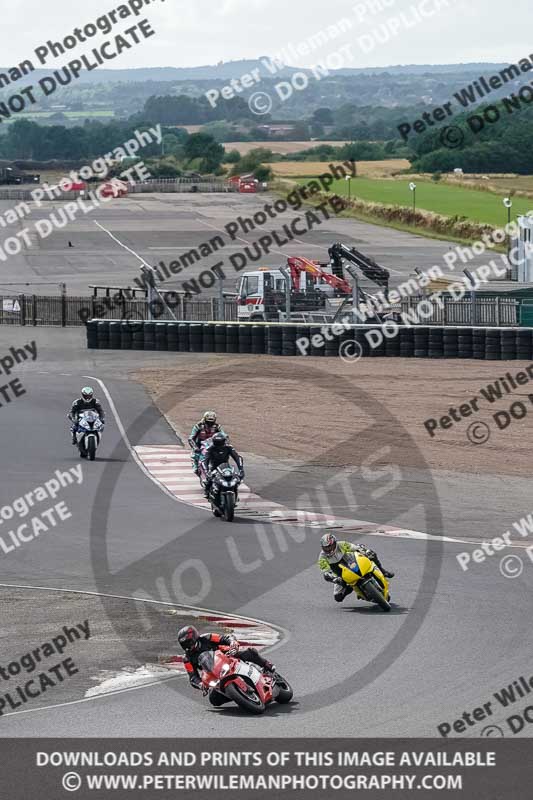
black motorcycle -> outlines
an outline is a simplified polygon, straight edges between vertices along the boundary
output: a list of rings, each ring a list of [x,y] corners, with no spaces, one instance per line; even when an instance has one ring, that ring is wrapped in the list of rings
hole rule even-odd
[[[214,516],[223,518],[229,522],[233,521],[235,508],[238,500],[238,489],[241,482],[240,476],[235,468],[226,463],[218,466],[211,474],[211,484],[209,494],[209,499]]]

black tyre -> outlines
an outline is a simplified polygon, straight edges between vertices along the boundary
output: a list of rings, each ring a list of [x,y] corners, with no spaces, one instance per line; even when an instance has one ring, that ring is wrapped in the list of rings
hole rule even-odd
[[[228,702],[228,698],[227,698],[220,692],[216,690],[211,690],[209,693],[209,701],[213,707],[220,707]]]
[[[250,713],[258,715],[264,713],[265,709],[265,706],[255,690],[248,686],[246,692],[245,692],[233,682],[230,682],[225,689],[225,694],[239,706]]]
[[[252,329],[250,325],[242,324],[237,327],[238,345],[238,351],[241,353],[252,353]]]
[[[88,455],[90,461],[94,461],[95,460],[96,450],[96,446],[94,438],[91,437],[89,440],[87,449]]]
[[[388,612],[392,609],[389,603],[385,598],[381,591],[373,581],[369,581],[365,586],[364,591],[367,598],[370,602],[375,602],[383,611]]]
[[[292,688],[286,679],[280,675],[276,673],[276,687],[277,689],[276,702],[283,704],[289,703],[293,697],[293,692]]]
[[[224,518],[227,522],[231,522],[234,518],[235,502],[234,494],[229,493],[225,495],[224,508]]]
[[[252,326],[251,333],[251,349],[252,353],[257,354],[265,354],[265,326],[256,325]]]
[[[280,326],[272,325],[267,326],[267,355],[282,355],[282,330]]]

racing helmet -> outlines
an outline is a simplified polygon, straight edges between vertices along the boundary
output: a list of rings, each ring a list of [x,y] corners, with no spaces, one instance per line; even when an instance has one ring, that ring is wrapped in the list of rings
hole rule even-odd
[[[212,444],[215,449],[223,447],[227,442],[227,437],[225,433],[221,432],[218,432],[213,435],[212,440]]]
[[[202,422],[207,425],[211,426],[215,424],[217,419],[216,413],[213,411],[206,411],[203,416],[202,418]]]
[[[321,546],[322,550],[326,556],[333,556],[337,548],[337,540],[335,536],[331,533],[327,533],[322,536],[321,541]]]
[[[94,395],[94,391],[92,387],[88,386],[86,386],[82,388],[81,393],[82,399],[87,402],[93,399]]]
[[[193,626],[184,626],[178,632],[178,642],[186,653],[194,652],[197,648],[199,644],[199,631]]]

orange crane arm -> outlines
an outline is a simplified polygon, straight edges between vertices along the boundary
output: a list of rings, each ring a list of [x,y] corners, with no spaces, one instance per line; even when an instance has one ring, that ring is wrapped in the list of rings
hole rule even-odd
[[[291,273],[291,279],[293,284],[293,288],[297,289],[299,284],[299,275],[304,271],[318,278],[322,279],[331,286],[347,294],[351,294],[352,289],[349,283],[345,280],[323,270],[312,261],[304,257],[287,257],[287,263]]]

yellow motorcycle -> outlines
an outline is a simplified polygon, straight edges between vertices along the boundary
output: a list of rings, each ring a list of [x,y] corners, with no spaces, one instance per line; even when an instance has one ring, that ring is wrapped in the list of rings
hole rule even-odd
[[[382,610],[387,612],[391,610],[390,600],[389,583],[381,571],[373,561],[365,555],[357,553],[347,553],[338,565],[342,571],[340,576],[345,583],[350,586],[359,598],[377,604]]]

